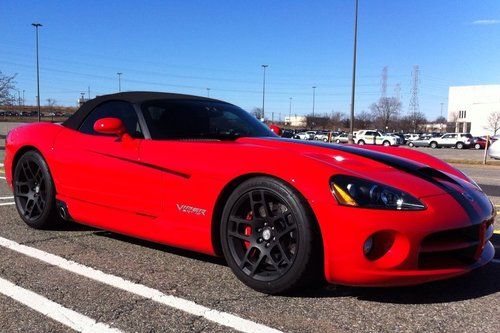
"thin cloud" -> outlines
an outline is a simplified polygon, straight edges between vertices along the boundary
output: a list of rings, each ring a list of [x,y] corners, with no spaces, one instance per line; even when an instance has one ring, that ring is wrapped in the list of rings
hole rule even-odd
[[[472,22],[473,25],[489,25],[500,24],[500,20],[494,19],[487,19],[483,20],[477,20]]]

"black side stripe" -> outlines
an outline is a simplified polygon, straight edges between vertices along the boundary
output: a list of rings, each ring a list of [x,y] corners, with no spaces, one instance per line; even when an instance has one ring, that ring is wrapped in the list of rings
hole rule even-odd
[[[329,143],[300,141],[291,139],[277,139],[298,144],[302,144],[316,146],[344,152],[356,155],[374,160],[420,178],[433,184],[439,187],[454,198],[465,211],[471,220],[475,222],[480,222],[481,218],[472,205],[464,196],[461,192],[443,182],[436,180],[441,179],[447,182],[461,185],[445,174],[428,166],[402,157],[398,157],[388,154],[351,146],[344,146],[328,144]],[[463,192],[468,192],[465,188]]]
[[[191,175],[181,172],[156,165],[145,162],[140,161],[126,158],[109,154],[99,152],[95,151],[92,151],[93,153],[123,161],[149,168],[181,177],[186,179],[190,179]]]

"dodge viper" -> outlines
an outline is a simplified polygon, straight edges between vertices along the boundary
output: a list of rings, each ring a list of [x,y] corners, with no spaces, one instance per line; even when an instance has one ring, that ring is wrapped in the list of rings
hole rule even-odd
[[[246,111],[223,101],[187,95],[147,92],[127,92],[98,97],[83,104],[78,111],[62,124],[37,123],[15,128],[6,137],[5,169],[7,181],[13,191],[17,210],[26,224],[35,228],[51,228],[66,220],[197,252],[224,257],[235,275],[249,287],[269,294],[282,293],[322,279],[330,283],[364,286],[392,286],[413,285],[460,275],[487,264],[494,257],[494,248],[489,240],[493,233],[494,206],[477,184],[461,172],[442,161],[418,151],[395,147],[342,145],[280,138]]]

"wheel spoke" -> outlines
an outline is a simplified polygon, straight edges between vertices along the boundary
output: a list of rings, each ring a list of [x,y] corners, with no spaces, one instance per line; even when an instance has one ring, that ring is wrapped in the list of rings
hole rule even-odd
[[[246,235],[241,234],[237,232],[229,231],[228,234],[229,236],[234,237],[240,239],[244,241],[248,241],[249,242],[251,241],[251,237]]]
[[[261,202],[265,209],[266,214],[267,215],[265,216],[269,218],[273,216],[273,215],[269,206],[269,202],[266,202],[265,195],[265,193],[262,189],[260,192],[261,200]]]
[[[257,260],[258,261],[254,264],[253,265],[250,274],[250,276],[254,276],[260,266],[262,262],[267,256],[268,255],[264,255],[261,251]]]
[[[275,248],[277,247],[279,250],[281,254],[281,259],[279,263],[278,261],[278,265],[284,262],[284,263],[288,264],[287,265],[291,263],[291,262],[281,244],[282,243],[277,243],[279,244],[276,244]]]

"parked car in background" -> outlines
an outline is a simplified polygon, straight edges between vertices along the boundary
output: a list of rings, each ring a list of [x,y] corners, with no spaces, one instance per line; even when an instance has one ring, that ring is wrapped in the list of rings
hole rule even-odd
[[[322,141],[327,142],[329,138],[329,135],[331,135],[331,132],[329,131],[317,131],[317,132],[314,136],[314,140],[318,140]]]
[[[490,147],[488,149],[488,156],[491,158],[496,159],[500,159],[500,140],[496,140],[496,141],[492,143]]]
[[[474,137],[473,141],[473,145],[474,149],[478,150],[481,149],[485,149],[487,140],[483,137]],[[490,143],[491,145],[491,141],[490,139]]]
[[[449,147],[449,148],[453,147],[458,149],[462,149],[470,147],[472,145],[473,139],[472,135],[468,133],[446,133],[440,137],[432,139],[430,142],[430,147],[433,148]]]
[[[416,133],[412,133],[410,134],[404,134],[404,136],[407,142],[410,141],[416,140],[420,138],[421,135]]]
[[[308,140],[313,140],[316,133],[316,131],[305,131],[307,132],[303,132],[297,133],[294,137],[295,139]]]
[[[372,144],[376,145],[391,146],[396,146],[402,144],[401,139],[397,136],[390,135],[384,134],[378,131],[372,130],[361,130],[358,131],[355,139],[355,143],[359,145]]]
[[[348,133],[341,133],[334,137],[332,141],[336,143],[348,143]]]
[[[293,138],[294,134],[293,130],[283,129],[281,135],[284,138]]]
[[[433,139],[433,136],[429,134],[423,134],[425,135],[421,135],[416,139],[412,140],[408,142],[408,146],[411,147],[429,147],[431,139]]]

